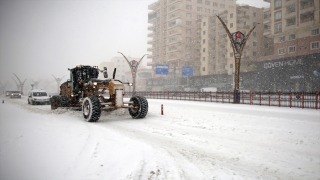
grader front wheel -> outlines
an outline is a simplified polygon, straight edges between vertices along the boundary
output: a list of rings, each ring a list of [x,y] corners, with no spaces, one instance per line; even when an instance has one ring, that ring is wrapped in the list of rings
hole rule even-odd
[[[101,105],[99,100],[98,97],[94,96],[92,97],[86,97],[83,102],[82,107],[83,114],[84,118],[87,122],[95,122],[99,120],[101,113]]]
[[[134,119],[143,118],[147,115],[148,111],[148,102],[145,97],[141,96],[135,96],[130,98],[130,101],[133,102],[132,106],[133,107],[129,108],[129,113]]]

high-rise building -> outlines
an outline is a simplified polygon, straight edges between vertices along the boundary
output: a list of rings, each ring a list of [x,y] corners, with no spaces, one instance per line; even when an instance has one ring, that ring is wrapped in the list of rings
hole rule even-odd
[[[271,38],[273,41],[274,54],[266,53],[261,58],[260,56],[259,61],[283,58],[292,57],[316,53],[320,53],[320,23],[319,0],[263,0],[270,3],[270,9],[264,10],[264,34],[266,38]],[[268,43],[263,45],[267,47],[272,43]]]
[[[148,35],[148,37],[153,38],[147,43],[152,46],[147,49],[153,54],[147,57],[152,59],[152,62],[147,64],[155,68],[156,64],[168,64],[170,69],[169,77],[177,77],[181,76],[182,66],[192,66],[194,69],[194,75],[197,76],[203,74],[201,69],[202,65],[200,60],[201,56],[200,47],[201,47],[199,27],[201,29],[202,18],[213,16],[221,11],[228,10],[236,10],[236,0],[227,0],[223,1],[219,0],[159,0],[148,7],[151,11],[148,15],[148,21],[151,25],[147,29],[151,31]]]

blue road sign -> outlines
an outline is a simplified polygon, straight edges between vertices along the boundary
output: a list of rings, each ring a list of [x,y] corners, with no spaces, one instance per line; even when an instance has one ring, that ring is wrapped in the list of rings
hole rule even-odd
[[[194,74],[194,68],[190,66],[182,66],[182,76],[193,76]]]
[[[156,74],[164,75],[168,75],[169,69],[169,65],[165,64],[156,64]]]

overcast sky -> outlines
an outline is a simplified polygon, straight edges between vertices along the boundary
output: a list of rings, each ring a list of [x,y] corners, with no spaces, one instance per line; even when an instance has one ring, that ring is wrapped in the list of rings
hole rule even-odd
[[[3,84],[10,84],[6,87],[16,84],[12,80],[14,72],[22,81],[27,78],[27,85],[31,84],[32,80],[36,81],[46,79],[50,79],[54,80],[51,74],[55,75],[56,77],[69,76],[68,68],[74,67],[78,64],[92,65],[99,65],[101,62],[108,61],[112,58],[121,55],[116,52],[123,52],[126,56],[137,57],[141,57],[147,53],[148,29],[148,6],[157,0],[0,0],[0,82]],[[243,3],[258,7],[264,7],[269,5],[261,0],[238,0],[237,3],[241,4]],[[146,57],[143,61],[147,62]]]

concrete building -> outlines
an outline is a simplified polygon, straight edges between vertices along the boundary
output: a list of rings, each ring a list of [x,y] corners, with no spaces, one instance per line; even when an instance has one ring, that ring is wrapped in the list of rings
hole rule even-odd
[[[267,60],[291,57],[306,55],[320,52],[320,21],[319,0],[276,0],[272,1],[268,0],[263,0],[270,3],[270,9],[264,11],[264,33],[265,37],[273,39],[273,44],[274,54],[266,54],[258,59],[261,61]]]
[[[131,72],[130,66],[129,65],[125,58],[122,56],[118,56],[120,57],[115,57],[111,59],[111,62],[114,63],[114,68],[117,68],[116,75],[116,79],[119,79],[120,81],[127,82],[127,79],[131,78],[131,75],[130,77],[126,76],[126,72],[129,71]],[[126,56],[129,61],[129,62],[133,60],[139,61],[141,57],[139,58],[132,57],[128,56]],[[113,69],[112,70],[108,70],[111,75],[110,77],[112,77]],[[139,67],[141,68],[140,65]]]
[[[236,0],[227,0],[223,1],[219,0],[187,0],[183,1],[179,0],[159,0],[148,7],[151,11],[148,15],[148,22],[151,24],[148,28],[151,32],[147,35],[152,39],[147,43],[152,46],[147,49],[153,54],[147,57],[152,59],[152,62],[147,64],[154,69],[157,64],[169,64],[170,69],[168,77],[177,77],[181,76],[182,66],[190,66],[194,67],[194,75],[198,76],[202,74],[202,66],[200,58],[201,57],[200,46],[201,48],[199,35],[201,36],[199,29],[201,26],[201,18],[212,16],[221,11],[236,9]],[[175,75],[174,73],[173,67],[175,67]]]

